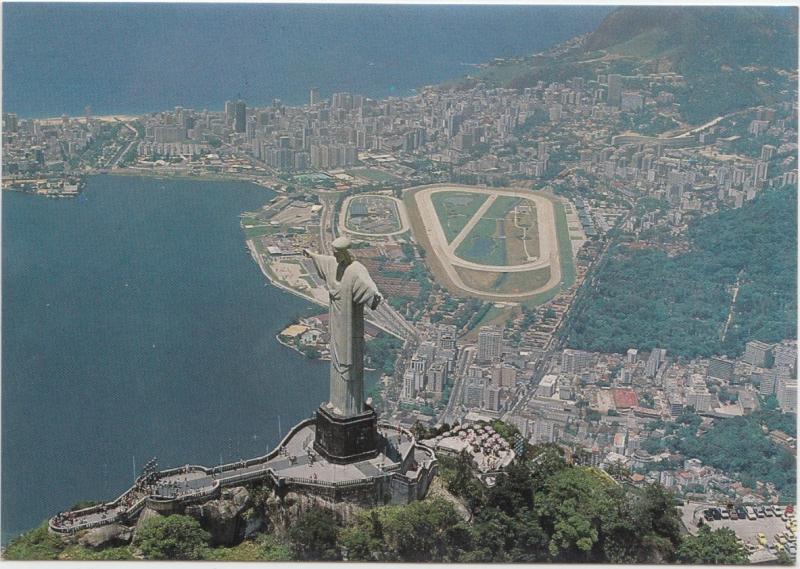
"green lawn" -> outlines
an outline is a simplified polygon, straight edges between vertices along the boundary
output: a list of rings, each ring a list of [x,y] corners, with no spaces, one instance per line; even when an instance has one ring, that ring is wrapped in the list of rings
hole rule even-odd
[[[504,219],[507,213],[519,202],[518,198],[502,196],[497,198],[487,211],[483,218],[475,225],[470,233],[462,242],[456,251],[457,255],[466,260],[487,265],[503,265],[507,264],[506,245],[506,239],[500,237],[498,220]]]
[[[492,218],[504,218],[508,212],[512,210],[519,202],[520,198],[504,196],[499,196],[486,212],[485,217]]]
[[[556,221],[556,226],[563,284],[565,288],[570,286],[574,283],[576,274],[572,254],[571,241],[564,206],[560,201],[555,204],[554,210]]]
[[[438,218],[448,242],[452,241],[460,232],[489,196],[483,194],[460,192],[437,192],[430,196]]]
[[[257,237],[268,235],[275,232],[277,229],[271,226],[263,225],[261,226],[256,226],[243,228],[245,235],[247,239],[251,239]]]
[[[495,219],[483,218],[475,225],[469,235],[461,243],[455,252],[457,256],[466,260],[485,265],[506,265],[506,257],[505,240],[497,237],[497,223]]]

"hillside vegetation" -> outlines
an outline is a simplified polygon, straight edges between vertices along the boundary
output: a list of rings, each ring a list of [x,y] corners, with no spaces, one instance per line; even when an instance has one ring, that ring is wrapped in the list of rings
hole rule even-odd
[[[629,75],[659,71],[673,71],[685,76],[685,85],[662,86],[658,89],[674,92],[683,119],[692,124],[698,124],[719,116],[760,104],[772,104],[776,94],[791,88],[792,82],[785,71],[797,73],[797,9],[788,7],[758,7],[626,6],[611,12],[585,41],[583,47],[552,56],[542,55],[500,65],[491,65],[477,74],[478,79],[515,88],[533,87],[539,82],[563,82],[577,76],[590,81],[607,72]]]
[[[795,337],[797,321],[796,187],[764,193],[740,209],[727,210],[694,222],[689,229],[690,251],[674,257],[657,248],[633,249],[625,244],[616,245],[595,276],[595,289],[589,301],[578,302],[567,343],[574,348],[605,352],[624,352],[631,347],[648,350],[659,346],[673,354],[687,357],[708,356],[716,354],[741,355],[748,340],[772,342]],[[732,291],[738,275],[740,286],[731,322],[723,341],[721,333],[731,307]]]

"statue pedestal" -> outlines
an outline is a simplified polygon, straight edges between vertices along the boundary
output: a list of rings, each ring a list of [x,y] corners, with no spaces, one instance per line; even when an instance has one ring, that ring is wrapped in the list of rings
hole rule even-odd
[[[368,407],[365,413],[348,417],[341,417],[320,406],[316,412],[316,424],[314,450],[322,455],[330,462],[340,464],[355,462],[369,459],[377,456],[379,438],[377,430],[377,416],[374,410]]]

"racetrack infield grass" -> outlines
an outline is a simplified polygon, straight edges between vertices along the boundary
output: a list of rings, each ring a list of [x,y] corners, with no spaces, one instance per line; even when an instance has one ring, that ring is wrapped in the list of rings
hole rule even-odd
[[[443,191],[431,194],[430,198],[448,243],[452,242],[489,196],[484,194],[454,191]]]
[[[466,285],[484,292],[488,294],[517,294],[536,289],[545,285],[551,277],[551,271],[550,266],[530,271],[505,273],[478,271],[461,267],[454,268]]]
[[[505,226],[506,236],[505,243],[507,264],[511,266],[529,262],[525,247],[527,241],[527,253],[533,257],[540,256],[538,225],[536,214],[536,209],[532,202],[521,200],[531,204],[529,213],[515,213],[514,209],[510,210],[506,216]],[[515,223],[515,218],[521,226],[517,227]],[[523,232],[528,236],[523,240]]]
[[[498,266],[507,265],[506,248],[508,225],[506,221],[509,213],[520,200],[514,197],[500,196],[494,202],[461,243],[455,252],[457,256],[465,260],[484,265],[491,265]]]
[[[473,228],[469,235],[461,243],[456,251],[456,255],[462,259],[483,265],[501,266],[506,265],[506,255],[505,238],[501,236],[501,226],[502,220],[482,218]]]

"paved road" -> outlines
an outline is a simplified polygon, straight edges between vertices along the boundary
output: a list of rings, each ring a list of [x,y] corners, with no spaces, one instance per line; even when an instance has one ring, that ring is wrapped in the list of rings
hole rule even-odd
[[[440,417],[439,424],[446,423],[451,425],[457,420],[461,420],[461,408],[463,397],[463,389],[465,382],[466,372],[476,355],[476,347],[469,347],[462,350],[457,363],[454,375],[454,383],[447,406],[444,412]]]

